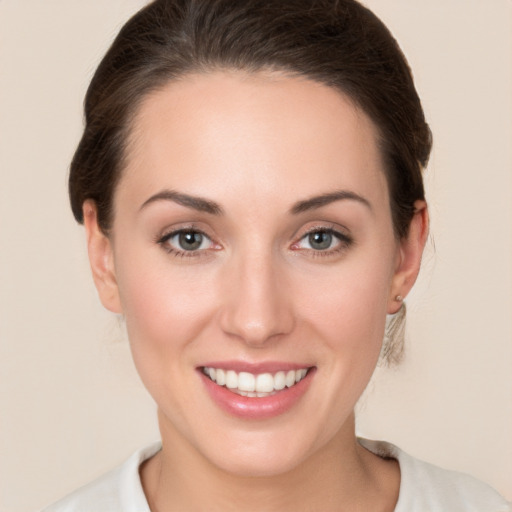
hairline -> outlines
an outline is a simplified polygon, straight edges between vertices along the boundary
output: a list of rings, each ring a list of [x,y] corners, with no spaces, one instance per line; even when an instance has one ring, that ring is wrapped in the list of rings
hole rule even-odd
[[[161,78],[153,78],[153,83],[141,88],[138,92],[138,96],[126,110],[124,123],[119,132],[122,140],[118,164],[112,185],[110,209],[108,213],[108,224],[101,229],[108,237],[111,233],[114,217],[116,192],[129,164],[129,158],[140,146],[137,142],[137,121],[140,117],[146,103],[166,89],[171,84],[178,82],[185,82],[191,79],[210,76],[216,74],[233,74],[250,78],[261,77],[269,81],[287,79],[297,79],[315,83],[332,89],[350,103],[358,115],[362,114],[367,117],[373,127],[376,147],[381,158],[382,168],[386,181],[388,201],[393,221],[393,231],[396,238],[400,239],[401,235],[397,232],[393,216],[392,197],[389,178],[390,174],[387,169],[388,164],[385,147],[387,142],[378,123],[374,120],[372,116],[355,97],[340,86],[322,79],[314,74],[296,70],[291,67],[274,65],[242,66],[238,67],[215,62],[210,64],[202,64],[188,67],[184,67],[182,71],[174,75]]]

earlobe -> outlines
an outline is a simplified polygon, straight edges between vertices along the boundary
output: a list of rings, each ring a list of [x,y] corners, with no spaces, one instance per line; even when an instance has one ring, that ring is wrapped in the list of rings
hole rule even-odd
[[[429,222],[428,209],[425,201],[419,200],[414,203],[415,211],[410,224],[407,236],[402,239],[400,243],[397,265],[393,278],[390,293],[388,309],[388,314],[394,314],[401,308],[403,299],[408,294],[415,282],[419,273],[423,251],[428,234],[429,226]]]
[[[115,274],[113,248],[110,239],[103,233],[98,224],[96,204],[91,200],[86,200],[83,205],[83,214],[89,260],[93,278],[100,299],[105,308],[115,313],[122,313],[122,310],[117,282]]]

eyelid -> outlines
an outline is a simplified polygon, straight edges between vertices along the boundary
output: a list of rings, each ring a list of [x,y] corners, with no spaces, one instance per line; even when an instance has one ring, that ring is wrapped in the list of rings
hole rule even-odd
[[[162,243],[179,234],[184,233],[188,233],[192,232],[200,234],[210,239],[212,238],[206,233],[204,231],[193,226],[184,226],[186,227],[173,228],[165,231],[157,236],[155,241],[158,243]]]
[[[349,240],[353,240],[349,229],[343,226],[330,222],[326,223],[322,223],[314,224],[308,227],[304,230],[299,230],[296,232],[301,234],[300,235],[295,235],[296,240],[302,240],[304,237],[317,232],[326,232],[331,233],[337,236],[342,239]]]
[[[331,223],[327,224],[322,224],[315,225],[305,230],[301,234],[291,246],[292,250],[302,251],[311,253],[315,256],[329,256],[341,252],[345,250],[354,243],[353,237],[348,233],[348,229],[343,229]],[[328,233],[333,235],[339,242],[333,249],[320,250],[309,248],[303,248],[299,247],[300,242],[310,235],[319,232]]]
[[[166,229],[156,236],[154,242],[162,247],[167,252],[175,256],[188,257],[195,257],[206,256],[210,250],[217,250],[221,248],[220,244],[214,241],[213,237],[204,230],[193,224],[190,224]],[[168,243],[172,238],[182,233],[189,233],[191,232],[196,233],[201,235],[209,240],[212,247],[205,249],[200,249],[187,251],[178,248]]]
[[[198,257],[211,255],[211,250],[219,250],[223,247],[205,230],[193,223],[183,225],[170,227],[163,230],[155,237],[154,242],[159,245],[167,252],[175,256],[188,257]],[[355,242],[353,238],[349,233],[349,230],[343,226],[331,223],[320,223],[309,227],[300,234],[290,246],[291,250],[311,253],[315,256],[327,256],[344,251]],[[189,232],[199,233],[210,241],[210,247],[204,249],[188,250],[184,250],[168,243],[169,240],[182,233],[191,233]],[[303,248],[299,246],[302,240],[314,233],[320,232],[327,233],[334,235],[338,242],[335,247],[323,250],[311,248]]]

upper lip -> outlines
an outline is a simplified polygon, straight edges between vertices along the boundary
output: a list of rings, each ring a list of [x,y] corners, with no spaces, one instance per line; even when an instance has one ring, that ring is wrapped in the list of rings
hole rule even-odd
[[[199,368],[204,368],[204,367],[228,370],[232,370],[238,372],[245,372],[255,374],[255,375],[265,373],[275,373],[279,371],[283,371],[296,370],[306,368],[311,368],[313,365],[306,363],[301,363],[278,361],[250,362],[237,360],[228,360],[226,361],[211,361],[199,366]]]

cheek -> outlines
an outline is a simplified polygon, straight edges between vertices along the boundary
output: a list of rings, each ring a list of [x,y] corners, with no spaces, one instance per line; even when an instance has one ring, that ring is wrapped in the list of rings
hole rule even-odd
[[[322,362],[328,370],[325,374],[330,380],[325,386],[332,386],[336,404],[326,404],[326,409],[337,410],[342,416],[345,406],[352,407],[356,403],[371,377],[380,354],[385,329],[389,289],[392,273],[387,263],[377,263],[374,259],[367,265],[360,261],[353,265],[348,265],[325,277],[322,284],[319,277],[316,281],[318,291],[312,295],[313,283],[309,282],[302,295],[307,297],[302,306],[303,317],[309,328],[312,338],[321,339],[322,343],[319,349],[322,354]]]
[[[145,333],[148,340],[157,339],[162,336],[166,338],[178,338],[181,330],[187,331],[191,327],[190,318],[195,317],[197,323],[202,316],[201,312],[207,305],[205,296],[193,282],[184,283],[176,279],[168,278],[164,275],[153,275],[147,273],[136,276],[132,279],[124,280],[120,286],[120,295],[127,321],[134,331]]]
[[[204,303],[204,280],[200,278],[199,273],[187,264],[180,265],[179,261],[175,256],[168,254],[151,240],[146,240],[149,234],[136,232],[131,236],[128,227],[120,224],[114,250],[115,270],[120,298],[127,324],[137,334],[145,332],[150,340],[160,333],[165,333],[169,336],[186,323],[179,320],[189,318],[202,309]],[[169,326],[173,326],[172,332]]]
[[[185,348],[198,337],[208,323],[213,312],[212,285],[203,277],[199,277],[196,272],[181,269],[169,264],[165,258],[156,258],[152,261],[139,261],[134,257],[130,268],[122,267],[116,268],[119,290],[129,338],[135,363],[144,381],[146,374],[158,374],[159,370],[165,373],[164,364],[178,365],[187,355]]]
[[[330,363],[332,374],[339,375],[339,380],[343,382],[343,387],[350,389],[356,400],[365,387],[377,363],[381,349],[385,328],[386,310],[384,301],[372,300],[358,302],[356,294],[343,294],[338,295],[338,302],[331,301],[326,305],[324,321],[318,325],[324,343],[332,359]]]
[[[362,349],[367,345],[379,344],[383,334],[387,310],[388,298],[392,275],[391,265],[384,262],[380,263],[373,259],[365,266],[364,261],[354,262],[324,276],[308,279],[301,294],[303,298],[303,309],[310,320],[327,333],[327,338],[336,345],[340,343],[353,344]]]

